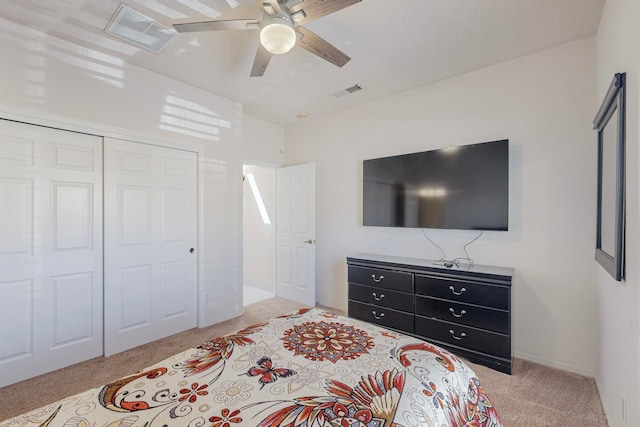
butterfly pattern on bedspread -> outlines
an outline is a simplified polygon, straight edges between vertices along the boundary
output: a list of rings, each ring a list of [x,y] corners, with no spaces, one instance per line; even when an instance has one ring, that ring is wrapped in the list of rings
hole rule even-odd
[[[257,361],[257,365],[251,368],[247,371],[247,375],[252,376],[259,376],[258,382],[261,384],[261,390],[266,385],[272,383],[278,378],[286,378],[297,373],[291,369],[283,368],[277,368],[273,366],[272,360],[269,357],[265,356]]]
[[[46,407],[0,423],[0,427],[27,426],[107,426],[111,427],[146,426],[238,427],[243,426],[272,427],[369,427],[436,426],[501,427],[501,423],[494,407],[473,371],[456,356],[436,346],[405,335],[316,309],[305,309],[217,338],[165,360],[141,372],[62,400]]]

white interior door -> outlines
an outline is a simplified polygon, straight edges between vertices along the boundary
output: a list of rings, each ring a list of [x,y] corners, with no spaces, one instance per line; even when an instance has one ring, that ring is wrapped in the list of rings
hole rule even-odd
[[[277,249],[277,296],[296,301],[311,306],[316,305],[315,253],[315,164],[303,164],[294,166],[285,167],[277,169],[277,235],[276,239]]]
[[[109,355],[195,327],[197,320],[197,256],[195,252],[197,245],[197,153],[107,138],[105,142],[105,354]]]
[[[103,282],[102,259],[102,138],[94,136],[13,122],[0,120],[0,387],[103,354],[102,319],[102,288]]]

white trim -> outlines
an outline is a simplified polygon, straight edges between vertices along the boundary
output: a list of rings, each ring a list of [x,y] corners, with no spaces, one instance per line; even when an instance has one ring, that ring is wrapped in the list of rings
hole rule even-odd
[[[249,279],[244,279],[243,282],[243,286],[246,287],[250,287],[255,288],[266,291],[271,292],[275,294],[275,290],[271,288],[273,288],[273,286],[268,283],[267,283],[260,281]]]
[[[613,413],[613,408],[611,408],[607,405],[610,403],[610,399],[603,395],[604,387],[601,387],[602,380],[598,375],[594,378],[599,397],[602,405],[605,418],[610,425],[612,425],[608,414]]]
[[[595,378],[596,372],[587,370],[572,365],[546,359],[538,356],[520,352],[514,352],[514,357],[542,365],[554,368],[573,373],[591,378]]]

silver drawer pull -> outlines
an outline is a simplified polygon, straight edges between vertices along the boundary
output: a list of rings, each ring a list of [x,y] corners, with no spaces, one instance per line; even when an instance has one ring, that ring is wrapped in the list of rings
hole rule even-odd
[[[461,288],[460,292],[456,292],[455,288],[453,286],[449,286],[449,288],[454,295],[458,295],[458,296],[463,294],[466,290],[466,288]]]
[[[463,317],[464,314],[466,314],[466,312],[465,310],[461,310],[460,314],[456,314],[454,308],[450,308],[449,310],[452,314],[455,317],[459,318]]]
[[[382,313],[378,316],[376,312],[377,311],[372,311],[372,313],[375,319],[380,320],[383,316],[384,318],[384,313]]]
[[[376,293],[374,293],[376,292],[372,293],[373,297],[376,301],[378,301],[382,300],[385,296],[386,295],[382,294],[378,297]]]
[[[371,276],[376,283],[382,282],[381,281],[383,278],[384,280],[384,276],[382,275],[380,275],[377,279],[375,275],[375,274],[372,274]]]
[[[462,340],[465,336],[466,338],[466,333],[462,332],[459,337],[454,334],[456,333],[452,330],[449,330],[449,331],[453,338],[457,340]]]

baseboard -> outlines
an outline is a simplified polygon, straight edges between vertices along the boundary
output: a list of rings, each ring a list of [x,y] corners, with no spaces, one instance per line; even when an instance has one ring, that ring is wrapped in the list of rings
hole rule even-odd
[[[613,409],[609,407],[609,400],[607,396],[603,396],[600,385],[600,380],[598,376],[596,376],[595,379],[596,388],[598,392],[603,409],[605,417],[610,425],[613,425],[609,422],[609,418],[608,414],[612,413]]]
[[[229,320],[234,319],[243,315],[244,311],[241,307],[240,311],[235,311],[227,314],[223,316],[213,318],[209,320],[209,322],[198,325],[198,328],[203,328],[211,326]]]
[[[535,363],[569,372],[588,377],[595,378],[595,372],[581,368],[572,365],[549,360],[545,358],[538,356],[520,352],[514,352],[514,357]]]
[[[274,286],[270,284],[259,281],[253,280],[248,278],[244,278],[243,281],[243,285],[271,292],[274,292],[275,286]]]

